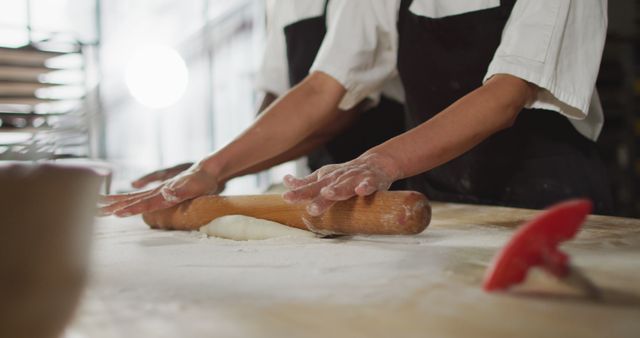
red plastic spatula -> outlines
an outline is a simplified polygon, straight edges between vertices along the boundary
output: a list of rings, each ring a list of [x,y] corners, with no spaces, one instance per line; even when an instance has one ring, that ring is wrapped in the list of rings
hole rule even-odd
[[[570,266],[568,255],[559,249],[559,245],[563,242],[571,239],[576,235],[585,219],[592,212],[592,202],[588,200],[571,200],[554,205],[518,229],[511,239],[505,246],[494,258],[492,263],[486,272],[483,287],[486,291],[494,291],[505,290],[524,281],[529,270],[534,267],[540,267],[549,273],[568,283],[584,290],[591,296],[598,296],[598,289],[575,268]]]

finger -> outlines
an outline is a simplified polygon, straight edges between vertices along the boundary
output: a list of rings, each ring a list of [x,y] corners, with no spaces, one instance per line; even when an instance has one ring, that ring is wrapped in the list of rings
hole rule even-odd
[[[104,211],[103,208],[98,208],[98,210],[96,212],[96,216],[99,217],[107,217],[112,215],[112,212],[108,211]]]
[[[172,181],[161,188],[160,191],[165,200],[170,201],[168,202],[180,201],[203,194],[209,191],[203,191],[206,187],[206,182],[195,181],[193,177],[183,177],[181,178],[172,180]]]
[[[142,177],[137,179],[131,183],[133,187],[137,188],[141,188],[145,186],[150,183],[157,181],[164,181],[174,177],[178,174],[192,167],[194,163],[183,163],[169,168],[158,170]]]
[[[137,188],[142,188],[147,185],[153,182],[158,181],[162,181],[166,179],[168,177],[167,170],[160,170],[149,174],[137,179],[131,183],[132,187]]]
[[[379,190],[377,186],[373,184],[373,180],[369,178],[367,178],[358,184],[355,188],[355,193],[360,196],[368,196],[374,193]]]
[[[311,183],[317,180],[318,176],[317,171],[303,178],[297,178],[292,175],[286,175],[283,179],[283,183],[285,187],[291,189],[295,189]]]
[[[349,177],[343,178],[336,182],[322,189],[321,193],[324,198],[335,201],[341,201],[349,199],[356,195],[355,188],[359,185],[362,180],[362,178],[354,175]]]
[[[114,211],[132,203],[139,199],[144,198],[148,195],[141,195],[136,197],[135,197],[105,204],[100,207],[98,211],[98,215],[101,216],[107,216],[112,215]]]
[[[180,201],[169,201],[165,200],[161,193],[157,193],[152,195],[145,198],[139,200],[127,206],[122,208],[115,211],[114,214],[119,217],[127,217],[139,214],[151,212],[162,209],[168,208],[178,203]]]
[[[326,212],[326,211],[336,202],[325,198],[321,196],[319,196],[313,200],[312,203],[309,204],[306,209],[307,211],[310,215],[315,217],[320,216]]]
[[[121,209],[138,201],[146,198],[152,195],[157,193],[156,189],[151,191],[147,191],[138,195],[125,199],[115,202],[109,204],[100,208],[98,212],[100,216],[106,216],[111,215],[117,210]]]
[[[98,197],[98,201],[96,202],[100,205],[103,205],[112,203],[114,201],[110,200],[113,199],[108,195],[104,195],[100,194]]]
[[[99,209],[98,210],[98,215],[103,216],[108,216],[113,215],[116,211],[121,209],[134,203],[149,196],[150,195],[147,195],[136,198],[134,198],[107,205]]]
[[[284,193],[283,197],[287,202],[292,203],[299,203],[299,202],[311,200],[315,198],[320,195],[321,189],[330,183],[332,178],[331,177],[327,177],[323,179],[300,187],[289,191]]]
[[[160,192],[163,198],[167,201],[171,202],[180,201],[181,199],[180,195],[183,195],[183,191],[179,188],[174,188],[166,186],[160,190]]]
[[[332,199],[330,200],[345,199],[349,197],[343,197],[341,196],[349,193],[347,191],[350,184],[355,188],[356,183],[355,182],[361,174],[361,171],[357,169],[351,169],[341,175],[335,180],[330,184],[325,187],[321,192],[325,198]]]
[[[104,195],[99,196],[99,203],[102,204],[108,204],[125,200],[137,197],[148,194],[151,190],[148,190],[144,191],[140,191],[122,194]]]

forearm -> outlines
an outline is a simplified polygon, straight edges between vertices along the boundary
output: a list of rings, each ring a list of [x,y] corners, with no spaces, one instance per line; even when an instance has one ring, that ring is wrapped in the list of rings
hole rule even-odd
[[[264,96],[258,109],[257,114],[259,115],[262,113],[277,100],[278,96],[275,94],[268,92],[264,94]]]
[[[303,141],[297,145],[281,154],[266,160],[241,171],[234,174],[233,178],[256,173],[266,170],[280,164],[297,159],[308,154],[322,145],[326,143],[327,140],[323,140],[318,138],[312,138]]]
[[[314,73],[288,93],[271,104],[247,130],[224,148],[201,161],[201,165],[204,170],[223,180],[236,176],[247,169],[271,159],[282,154],[314,133],[318,128],[335,119],[338,112],[336,108],[345,91],[343,87],[331,77],[322,73]]]
[[[493,134],[512,125],[518,114],[535,93],[534,86],[518,78],[507,75],[496,75],[484,85],[461,99],[423,124],[377,147],[371,149],[366,153],[382,155],[394,163],[397,179],[409,177],[428,171],[457,157],[474,147]]]
[[[318,129],[314,133],[298,144],[282,153],[276,156],[237,173],[235,177],[259,172],[280,164],[299,158],[306,155],[327,143],[350,127],[360,115],[360,106],[348,111],[338,111],[339,115],[337,119]]]

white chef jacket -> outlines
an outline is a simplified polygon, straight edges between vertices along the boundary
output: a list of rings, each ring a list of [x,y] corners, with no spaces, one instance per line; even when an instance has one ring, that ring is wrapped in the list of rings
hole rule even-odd
[[[503,73],[517,76],[540,87],[534,101],[527,104],[527,108],[537,108],[555,111],[569,118],[578,131],[589,139],[597,140],[604,122],[603,112],[595,87],[606,36],[607,23],[607,0],[518,0],[504,29],[501,42],[487,71],[484,81],[496,74]],[[380,90],[381,84],[396,73],[398,46],[397,22],[400,0],[331,0],[329,30],[311,71],[323,71],[336,79],[349,91],[342,103],[348,105],[354,104]],[[416,15],[433,18],[440,18],[500,6],[500,0],[414,0],[409,10]]]
[[[325,0],[275,0],[271,9],[268,14],[268,26],[267,41],[263,59],[257,75],[256,86],[258,90],[275,94],[279,96],[284,94],[290,89],[286,41],[284,28],[289,25],[310,18],[321,16],[325,5]],[[368,97],[373,105],[378,102],[381,94],[400,102],[404,102],[404,93],[400,79],[395,71],[389,77],[379,81],[380,88],[359,97],[359,101],[352,104],[345,101],[340,104],[341,109],[348,110]],[[335,11],[334,1],[330,0],[327,17],[331,17]]]

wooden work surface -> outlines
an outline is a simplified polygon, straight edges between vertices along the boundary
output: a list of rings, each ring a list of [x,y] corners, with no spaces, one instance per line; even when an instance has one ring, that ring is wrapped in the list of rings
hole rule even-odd
[[[485,268],[516,227],[534,215],[534,211],[437,203],[433,209],[433,223],[423,234],[413,237],[360,237],[336,239],[284,239],[244,242],[202,238],[198,233],[151,231],[138,219],[103,219],[98,222],[95,238],[92,278],[82,305],[69,329],[70,337],[385,337],[640,337],[640,220],[592,216],[576,240],[563,246],[576,264],[605,292],[605,301],[597,303],[582,298],[484,293],[480,285]]]

